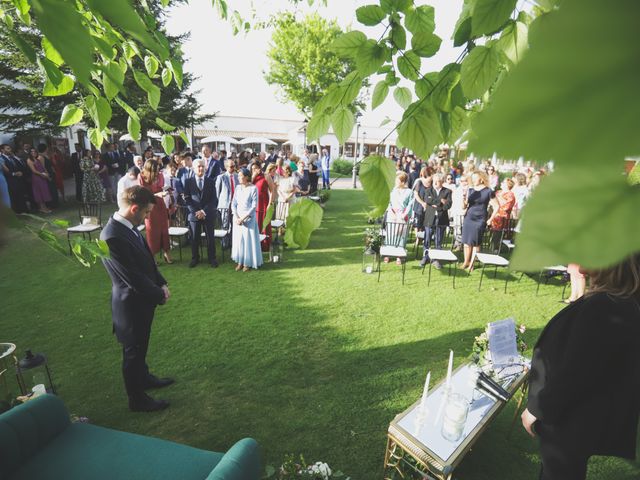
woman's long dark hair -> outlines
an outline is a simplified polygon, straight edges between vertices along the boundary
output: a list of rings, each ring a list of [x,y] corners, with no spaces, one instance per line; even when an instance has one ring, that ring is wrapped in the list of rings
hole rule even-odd
[[[625,298],[634,298],[640,301],[640,252],[633,254],[614,266],[603,269],[588,272],[591,279],[591,288],[587,294],[592,294],[602,292],[616,297]]]

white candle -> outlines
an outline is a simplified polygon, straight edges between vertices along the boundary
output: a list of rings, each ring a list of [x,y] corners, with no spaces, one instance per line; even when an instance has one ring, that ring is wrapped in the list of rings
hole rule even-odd
[[[447,373],[446,382],[446,389],[450,389],[451,380],[453,363],[453,352],[454,351],[450,350],[449,360]]]
[[[371,274],[372,272],[372,268],[371,266],[367,266],[366,268],[366,272],[367,274]]]
[[[429,371],[426,378],[425,385],[423,391],[420,408],[421,412],[424,412],[425,407],[429,389],[431,372]]]

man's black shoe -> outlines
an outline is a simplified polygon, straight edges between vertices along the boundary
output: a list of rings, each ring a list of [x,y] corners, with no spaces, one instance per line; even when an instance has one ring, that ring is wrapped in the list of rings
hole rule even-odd
[[[169,402],[165,400],[156,400],[149,396],[145,395],[146,396],[136,400],[129,399],[129,409],[134,412],[150,412],[163,410],[169,407]]]
[[[190,261],[189,268],[193,268],[196,267],[200,260],[194,259]]]
[[[144,388],[145,390],[162,388],[175,383],[175,380],[171,378],[159,378],[153,375],[149,375],[147,378],[146,383]]]

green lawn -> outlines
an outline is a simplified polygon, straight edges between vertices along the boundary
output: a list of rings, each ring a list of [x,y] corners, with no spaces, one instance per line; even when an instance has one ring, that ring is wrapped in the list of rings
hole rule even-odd
[[[560,308],[560,285],[541,286],[540,296],[535,298],[535,283],[527,277],[511,284],[506,295],[500,277],[486,280],[481,293],[477,292],[478,271],[467,278],[461,274],[455,292],[445,270],[435,273],[429,289],[414,260],[408,266],[406,286],[401,285],[400,269],[394,264],[385,267],[380,283],[360,270],[366,201],[363,192],[333,190],[320,231],[315,232],[307,251],[288,251],[285,264],[248,273],[237,273],[228,260],[215,271],[202,265],[188,270],[188,251],[182,262],[161,267],[173,292],[169,304],[157,310],[148,360],[153,373],[175,377],[177,384],[155,394],[172,402],[166,412],[146,414],[128,412],[120,371],[120,349],[112,334],[109,303],[110,282],[102,266],[86,270],[49,250],[43,243],[22,231],[9,230],[7,244],[0,253],[0,288],[2,293],[1,340],[16,342],[21,352],[28,348],[47,353],[60,393],[72,413],[89,416],[91,423],[181,442],[206,449],[225,450],[241,437],[252,436],[262,444],[267,463],[276,464],[289,452],[303,453],[308,461],[321,460],[359,480],[381,479],[387,424],[419,397],[428,368],[437,381],[444,376],[449,348],[456,352],[456,366],[466,360],[474,338],[487,322],[512,316],[529,327],[526,338],[531,346],[545,324]],[[538,464],[537,445],[518,427],[507,437],[515,405],[509,404],[457,470],[460,479],[537,479]],[[640,464],[617,460],[593,459],[589,479],[639,479]]]

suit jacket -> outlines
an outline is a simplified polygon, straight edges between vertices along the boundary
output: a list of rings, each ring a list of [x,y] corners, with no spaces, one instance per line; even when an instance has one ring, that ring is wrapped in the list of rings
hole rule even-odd
[[[197,181],[198,177],[194,177],[187,179],[185,187],[184,196],[189,212],[188,219],[191,223],[199,221],[194,214],[198,211],[203,210],[206,215],[204,222],[214,222],[217,211],[218,201],[216,194],[214,179],[205,177],[203,179],[203,188],[201,192],[198,186]]]
[[[218,208],[231,208],[232,195],[231,184],[232,178],[234,183],[234,192],[237,187],[239,183],[237,174],[230,175],[229,173],[225,172],[217,177],[215,181],[215,185],[216,193],[218,201]]]
[[[134,153],[130,152],[129,150],[125,151],[123,155],[125,167],[126,170],[134,166]]]
[[[424,226],[429,227],[435,225],[449,225],[449,220],[448,211],[452,205],[452,199],[451,190],[442,187],[439,193],[436,192],[435,188],[430,187],[425,190],[425,195],[424,199],[427,204],[425,211]]]
[[[530,377],[528,409],[539,420],[533,425],[542,442],[569,446],[587,455],[612,455],[630,458],[635,456],[640,400],[640,306],[632,299],[616,299],[604,293],[597,293],[582,298],[559,312],[545,327],[534,349]]]
[[[205,177],[214,179],[218,176],[224,172],[224,167],[220,160],[221,159],[216,160],[211,157],[209,164],[205,173]]]
[[[164,303],[164,294],[161,287],[167,283],[159,271],[154,258],[144,241],[132,230],[111,217],[99,237],[109,245],[110,258],[102,260],[112,282],[112,296],[111,300],[113,325],[114,331],[119,341],[124,342],[135,341],[140,335],[144,325],[148,328],[153,318],[155,307],[160,304]]]

